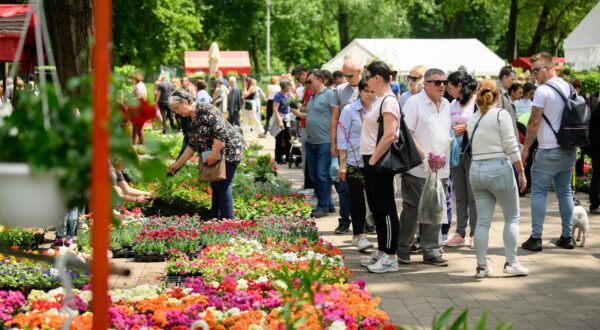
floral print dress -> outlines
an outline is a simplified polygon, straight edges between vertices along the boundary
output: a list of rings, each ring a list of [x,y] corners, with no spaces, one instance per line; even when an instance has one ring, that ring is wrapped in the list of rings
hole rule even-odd
[[[196,108],[196,116],[191,121],[187,135],[189,139],[189,147],[196,152],[201,153],[212,149],[213,139],[217,139],[224,142],[224,153],[226,161],[235,162],[239,162],[242,158],[244,152],[245,144],[243,137],[231,124],[224,119],[222,114],[219,109],[208,103],[197,103]]]

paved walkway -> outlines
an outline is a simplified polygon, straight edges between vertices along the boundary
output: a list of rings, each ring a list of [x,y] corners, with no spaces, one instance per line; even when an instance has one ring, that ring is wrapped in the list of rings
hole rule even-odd
[[[381,298],[381,305],[390,315],[394,323],[421,328],[430,328],[434,314],[443,312],[453,306],[455,318],[463,309],[468,309],[473,324],[487,308],[489,312],[489,326],[494,326],[501,320],[514,321],[514,329],[600,329],[600,242],[594,238],[600,236],[600,216],[590,216],[591,228],[586,247],[567,250],[556,248],[551,242],[560,235],[560,219],[556,197],[552,195],[548,199],[549,206],[546,220],[543,252],[534,253],[518,248],[519,261],[532,272],[528,277],[509,277],[503,275],[504,253],[502,238],[503,222],[501,211],[497,207],[490,234],[489,264],[495,272],[495,276],[479,280],[473,277],[476,265],[475,252],[467,247],[445,248],[444,257],[449,260],[449,266],[441,268],[423,264],[421,255],[413,255],[411,265],[402,265],[399,273],[371,274],[358,262],[365,256],[350,245],[352,235],[335,235],[333,231],[337,226],[337,214],[319,219],[318,225],[323,237],[343,250],[347,258],[347,264],[353,271],[354,277],[366,280],[368,289],[376,296]],[[530,233],[530,198],[521,198],[521,210],[520,243],[528,238]],[[290,178],[294,188],[299,189],[303,182],[302,170],[280,166],[280,176]],[[273,139],[264,139],[265,152],[272,150]],[[579,198],[587,209],[588,197],[579,193]],[[401,197],[398,189],[397,198],[398,211],[401,212]],[[376,235],[370,235],[370,240],[376,244]]]
[[[449,266],[441,268],[422,264],[421,255],[414,255],[410,265],[401,265],[400,272],[380,275],[370,273],[358,263],[364,255],[350,245],[352,235],[335,235],[333,231],[337,225],[337,214],[317,220],[322,236],[343,250],[347,257],[347,265],[353,270],[355,278],[365,279],[369,290],[376,296],[381,298],[381,305],[389,314],[394,323],[420,328],[430,328],[433,316],[451,307],[455,308],[455,318],[464,308],[469,310],[470,319],[474,322],[486,309],[490,312],[488,325],[495,326],[500,320],[515,321],[514,329],[600,329],[600,244],[596,237],[600,237],[600,216],[590,217],[591,229],[586,247],[568,251],[554,247],[550,240],[560,236],[560,220],[556,198],[552,195],[548,199],[549,204],[545,227],[544,252],[533,253],[519,249],[519,261],[532,272],[528,277],[507,277],[501,272],[504,262],[502,236],[503,223],[500,210],[496,211],[490,234],[489,264],[496,273],[494,277],[477,280],[472,276],[476,265],[474,251],[467,247],[447,248],[444,257],[449,260]],[[130,277],[111,277],[110,288],[132,287],[139,284],[160,282],[160,276],[164,275],[164,263],[133,263],[117,258],[116,263],[133,269]],[[520,242],[524,241],[530,234],[530,204],[528,197],[521,199],[521,219]],[[299,189],[303,182],[302,169],[290,169],[285,165],[279,167],[279,176],[291,179],[294,189]],[[273,153],[274,139],[270,137],[258,141],[265,146],[263,152]],[[587,209],[588,197],[580,194],[579,198]],[[401,212],[401,201],[398,191],[397,204]],[[375,234],[369,237],[375,243]]]

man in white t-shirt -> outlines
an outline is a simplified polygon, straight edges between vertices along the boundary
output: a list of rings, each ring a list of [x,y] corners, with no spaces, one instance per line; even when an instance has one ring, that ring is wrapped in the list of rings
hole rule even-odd
[[[570,85],[561,78],[557,77],[551,55],[544,52],[531,57],[531,72],[539,84],[534,96],[531,116],[528,123],[525,142],[522,153],[523,162],[528,162],[529,150],[536,137],[539,145],[534,157],[532,169],[532,196],[531,200],[532,230],[530,238],[522,244],[522,248],[532,251],[541,251],[543,226],[546,213],[546,198],[550,185],[554,181],[562,223],[562,231],[561,236],[556,243],[557,246],[567,249],[574,249],[571,237],[572,225],[572,217],[574,205],[571,187],[571,175],[576,159],[576,148],[561,147],[557,142],[555,132],[559,132],[564,106],[564,102],[560,94],[548,84],[557,88],[565,95],[570,95]]]
[[[449,159],[449,134],[451,126],[450,103],[443,97],[447,82],[444,71],[434,68],[426,71],[424,75],[424,86],[421,92],[408,99],[402,110],[405,117],[406,124],[413,137],[421,158],[427,163],[426,159],[429,152]],[[397,252],[399,263],[408,263],[410,259],[410,247],[413,241],[417,227],[419,201],[428,175],[425,170],[425,165],[422,164],[403,174],[401,188],[403,203],[403,207],[400,218],[400,229]],[[419,228],[424,262],[438,266],[447,266],[449,262],[441,257],[441,223],[436,225],[422,224]],[[449,166],[447,162],[445,167],[437,172],[444,185],[444,189],[447,190],[447,180],[449,176]]]

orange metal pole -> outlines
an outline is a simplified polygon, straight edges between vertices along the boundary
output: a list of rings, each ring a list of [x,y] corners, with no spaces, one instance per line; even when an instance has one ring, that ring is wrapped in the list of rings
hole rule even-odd
[[[91,267],[93,299],[92,303],[93,321],[93,329],[108,329],[108,283],[109,269],[107,252],[109,245],[109,228],[111,212],[111,199],[108,168],[109,150],[109,63],[109,46],[111,31],[111,0],[94,0],[95,44],[93,51],[93,100],[94,118],[92,142],[93,143],[92,170],[91,207],[94,217],[92,228],[92,263]]]

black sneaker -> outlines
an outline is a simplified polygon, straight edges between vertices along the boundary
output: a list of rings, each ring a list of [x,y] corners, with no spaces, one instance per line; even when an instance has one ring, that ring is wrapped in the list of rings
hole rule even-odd
[[[541,238],[536,239],[530,236],[530,238],[522,244],[522,248],[526,250],[537,252],[542,251],[542,242]]]
[[[313,218],[320,218],[324,217],[328,215],[328,213],[322,210],[315,210],[313,211],[312,211],[310,216]]]
[[[332,208],[331,208],[327,211],[332,214],[335,213],[336,213],[336,208],[334,207]]]
[[[413,254],[420,253],[422,249],[422,248],[419,237],[416,237],[413,242],[410,248],[409,253]]]
[[[365,228],[365,233],[370,234],[374,234],[376,233],[376,229],[375,226],[366,225]]]
[[[561,236],[556,242],[555,244],[558,248],[559,247],[566,249],[574,249],[574,246],[572,237],[565,237]]]
[[[436,266],[443,267],[448,266],[448,261],[440,256],[436,256],[438,257],[430,258],[426,259],[424,258],[423,262],[427,264],[435,265]]]
[[[334,230],[335,234],[345,234],[349,232],[350,225],[341,224]]]

